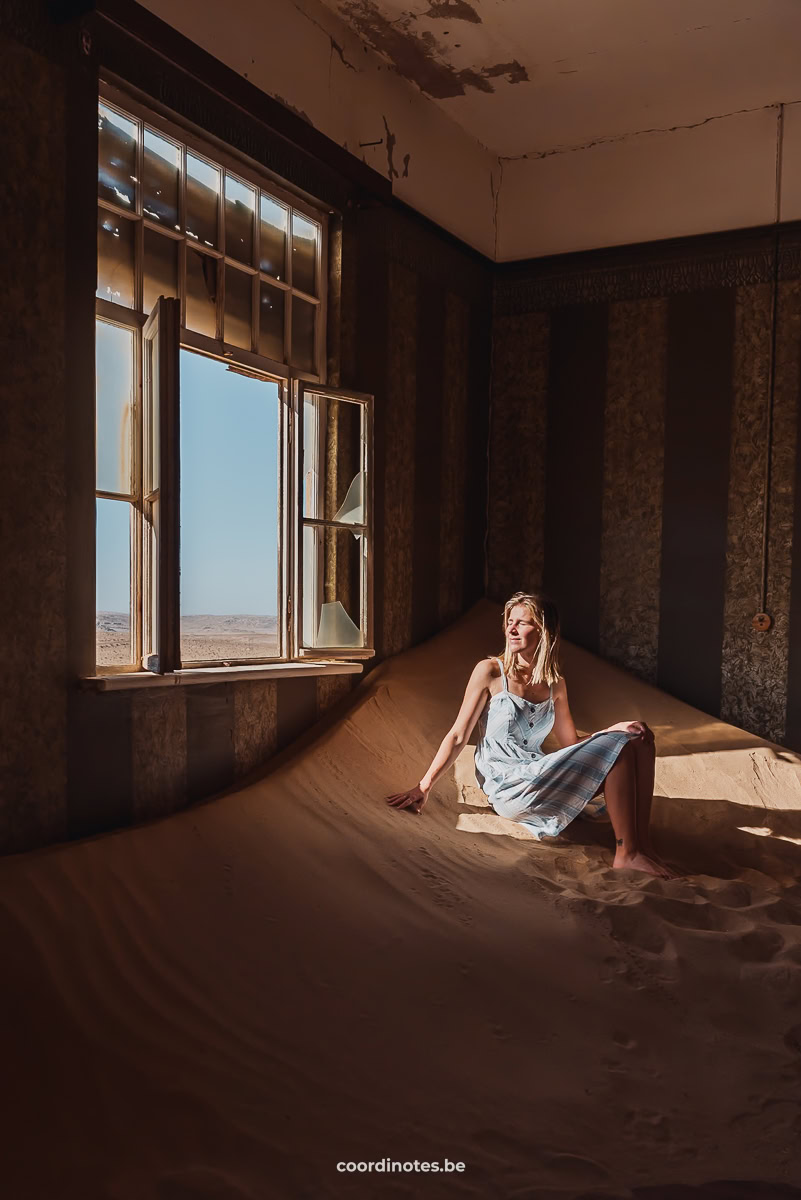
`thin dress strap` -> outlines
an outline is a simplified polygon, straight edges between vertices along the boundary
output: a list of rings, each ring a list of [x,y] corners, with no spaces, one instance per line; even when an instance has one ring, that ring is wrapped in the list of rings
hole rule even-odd
[[[497,660],[499,665],[501,673],[503,687],[503,691],[508,691],[507,683],[507,679],[503,667],[503,662],[500,656]]]

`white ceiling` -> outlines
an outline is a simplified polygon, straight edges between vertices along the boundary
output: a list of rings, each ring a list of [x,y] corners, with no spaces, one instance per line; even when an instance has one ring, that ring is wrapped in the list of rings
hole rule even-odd
[[[646,130],[662,130],[695,125],[719,116],[801,99],[801,0],[322,0],[366,42],[489,150],[505,159],[582,148],[599,140],[613,140]]]

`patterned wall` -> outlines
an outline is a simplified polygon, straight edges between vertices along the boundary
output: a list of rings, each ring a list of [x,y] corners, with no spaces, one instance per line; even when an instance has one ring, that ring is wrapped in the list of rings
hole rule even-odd
[[[4,661],[12,682],[0,689],[3,729],[0,853],[161,817],[230,786],[264,764],[348,695],[361,676],[312,677],[101,693],[80,689],[78,681],[93,653],[93,600],[81,556],[91,555],[94,465],[94,299],[97,75],[101,60],[191,121],[263,162],[345,214],[332,239],[332,299],[328,352],[329,382],[375,394],[375,616],[376,662],[430,635],[483,594],[491,292],[491,272],[484,260],[403,207],[367,194],[309,154],[298,151],[202,84],[191,87],[157,55],[115,30],[106,48],[98,35],[88,62],[74,26],[54,26],[45,3],[14,4],[4,12],[11,34],[1,34],[5,68],[0,92],[19,136],[9,147],[13,180],[3,227],[14,329],[4,370],[2,513],[7,585],[3,590]],[[347,457],[351,431],[338,426],[334,440]],[[62,230],[71,231],[65,266]]]
[[[544,586],[560,603],[566,635],[644,678],[739,726],[801,750],[801,682],[790,664],[801,657],[801,498],[798,445],[801,357],[801,230],[785,225],[777,258],[774,234],[763,230],[501,267],[496,276],[489,516],[489,592],[500,599],[518,587]],[[755,631],[750,620],[761,607],[764,540],[770,631]]]

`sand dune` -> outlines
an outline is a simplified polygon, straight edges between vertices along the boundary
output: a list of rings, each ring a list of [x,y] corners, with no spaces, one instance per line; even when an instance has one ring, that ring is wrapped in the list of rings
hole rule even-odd
[[[657,732],[656,824],[663,852],[691,873],[672,882],[612,871],[609,826],[579,821],[558,841],[537,843],[486,809],[465,753],[419,817],[387,810],[382,796],[417,780],[454,713],[472,662],[498,647],[498,612],[482,603],[449,632],[378,669],[340,710],[246,788],[159,823],[0,862],[5,1193],[15,1200],[323,1200],[329,1197],[509,1197],[518,1200],[780,1200],[801,1195],[801,885],[801,762],[798,756],[704,715],[578,650],[566,646],[563,663],[577,724],[585,730],[640,716]],[[464,1161],[464,1173],[355,1175],[336,1171],[338,1160]]]

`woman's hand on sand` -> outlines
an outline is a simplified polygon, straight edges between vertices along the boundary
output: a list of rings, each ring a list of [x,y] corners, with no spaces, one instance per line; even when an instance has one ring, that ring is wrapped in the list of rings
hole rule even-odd
[[[416,786],[404,792],[393,794],[387,797],[387,804],[392,807],[398,809],[408,809],[419,816],[426,802],[428,793],[418,785]]]
[[[618,731],[618,730],[637,735],[645,742],[650,744],[654,743],[654,733],[646,723],[638,720],[632,721],[622,721],[608,727],[605,731]]]

